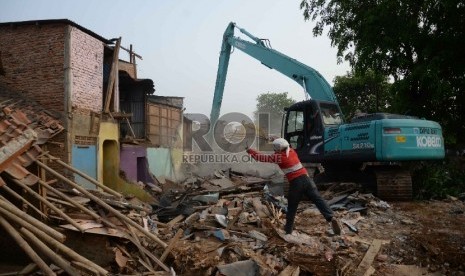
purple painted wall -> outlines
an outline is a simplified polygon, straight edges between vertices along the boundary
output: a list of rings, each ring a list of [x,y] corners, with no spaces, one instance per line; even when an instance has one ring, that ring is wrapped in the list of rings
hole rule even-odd
[[[147,159],[147,153],[146,148],[140,146],[126,145],[123,144],[120,151],[120,169],[125,173],[127,180],[135,182],[141,181],[145,183],[154,183],[154,181],[149,173]]]

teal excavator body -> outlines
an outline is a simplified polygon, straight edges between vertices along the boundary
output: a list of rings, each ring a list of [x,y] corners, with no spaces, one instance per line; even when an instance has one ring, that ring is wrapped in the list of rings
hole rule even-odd
[[[329,83],[314,69],[271,48],[266,40],[257,38],[242,28],[237,27],[235,23],[230,23],[224,32],[210,121],[213,126],[219,116],[230,55],[232,48],[238,49],[256,59],[269,68],[274,69],[293,80],[303,87],[310,99],[295,104],[286,109],[286,114],[283,122],[282,135],[297,152],[302,162],[309,163],[319,163],[336,166],[343,166],[357,164],[364,162],[388,162],[423,160],[432,160],[444,158],[445,152],[441,126],[436,122],[409,116],[385,113],[363,114],[354,118],[349,122],[344,122],[342,114],[336,97]],[[234,36],[235,27],[250,38],[252,42]]]

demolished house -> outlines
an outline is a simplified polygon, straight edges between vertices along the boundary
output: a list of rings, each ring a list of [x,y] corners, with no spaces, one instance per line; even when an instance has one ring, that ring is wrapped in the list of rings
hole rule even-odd
[[[55,137],[47,146],[47,151],[93,178],[111,186],[115,176],[107,174],[114,171],[117,176],[118,165],[115,161],[111,164],[112,160],[117,160],[119,135],[117,123],[103,116],[104,105],[108,102],[112,111],[118,108],[117,86],[114,95],[107,94],[110,71],[103,68],[111,66],[113,54],[112,42],[69,20],[42,20],[38,21],[0,23],[0,44],[4,73],[0,78],[1,83],[11,89],[20,93],[23,98],[35,101],[46,110],[60,114],[64,131]],[[80,184],[87,188],[95,189],[95,185],[83,179],[76,179]]]
[[[2,132],[4,149],[1,170],[9,176],[0,185],[9,195],[1,200],[3,207],[14,208],[12,212],[26,211],[25,206],[29,206],[29,211],[47,221],[55,215],[71,223],[74,229],[84,233],[83,221],[78,222],[53,204],[77,205],[82,212],[83,206],[55,189],[77,185],[86,195],[88,190],[103,190],[121,199],[122,195],[115,190],[123,191],[147,200],[154,200],[138,186],[133,187],[120,178],[120,132],[122,124],[132,125],[127,114],[120,112],[120,85],[124,96],[142,91],[143,100],[154,91],[152,80],[137,80],[135,57],[141,57],[130,50],[130,63],[118,59],[121,39],[110,41],[71,21],[62,19],[0,23],[0,43],[1,73],[0,78],[3,124]],[[129,118],[135,118],[135,127],[130,126],[133,135],[131,141],[135,141],[142,128],[138,127],[137,116],[130,114]],[[142,179],[145,183],[153,178],[147,169],[138,167],[137,172],[147,177]],[[34,263],[42,270],[52,273],[40,260]],[[92,219],[105,220],[92,211],[86,210]],[[34,261],[39,260],[30,249],[25,252]],[[140,210],[148,210],[141,207],[142,203],[134,205],[125,202],[122,206],[136,206]],[[25,193],[32,195],[38,202],[29,202]],[[34,218],[27,212],[21,214],[28,220]],[[62,182],[57,187],[45,186],[56,182]],[[160,244],[166,246],[161,240],[148,232]],[[69,262],[64,270],[69,272],[77,270],[69,268]],[[120,217],[127,218],[119,212],[109,209]],[[40,107],[38,111],[24,103]],[[105,225],[116,227],[114,223],[107,221]],[[59,236],[58,242],[64,242],[64,236]],[[58,197],[52,199],[46,191]],[[40,224],[43,230],[51,230]],[[118,68],[121,63],[121,75]],[[18,209],[24,203],[23,210]],[[3,254],[12,255],[3,250]],[[22,243],[15,239],[22,248]],[[14,222],[21,225],[25,222]],[[8,232],[13,233],[8,226]],[[62,259],[58,264],[64,264]],[[3,214],[7,216],[15,213]]]

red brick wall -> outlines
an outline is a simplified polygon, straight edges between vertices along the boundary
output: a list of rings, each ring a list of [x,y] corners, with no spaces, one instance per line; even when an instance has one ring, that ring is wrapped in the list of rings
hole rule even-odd
[[[5,84],[12,89],[24,93],[24,98],[30,98],[37,102],[46,109],[64,114],[61,121],[67,127],[71,127],[64,122],[67,117],[64,113],[66,104],[65,89],[65,41],[67,34],[67,24],[59,23],[55,24],[7,26],[0,26],[0,50],[4,74],[0,76],[0,82]],[[69,59],[70,63],[70,87],[72,112],[88,115],[92,112],[102,112],[103,78],[103,57],[104,47],[103,42],[95,38],[75,27],[71,27]],[[49,145],[51,154],[61,158],[64,162],[69,162],[68,157],[71,149],[67,149],[66,132],[73,132],[70,128],[52,140],[58,144]]]
[[[5,74],[0,77],[0,81],[13,89],[24,92],[26,97],[30,97],[49,110],[60,112],[64,112],[64,51],[65,33],[66,25],[62,24],[49,24],[46,25],[0,26],[0,50],[2,53],[2,63]]]

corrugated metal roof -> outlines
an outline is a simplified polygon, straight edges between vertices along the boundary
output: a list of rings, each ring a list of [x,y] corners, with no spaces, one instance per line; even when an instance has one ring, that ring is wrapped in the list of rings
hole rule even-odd
[[[153,95],[149,95],[148,97],[148,101],[151,103],[155,103],[164,105],[180,109],[182,109],[184,104],[184,97],[172,96],[165,96]]]
[[[68,19],[49,19],[45,20],[32,20],[28,21],[6,22],[0,22],[0,27],[3,26],[11,26],[32,25],[39,25],[58,24],[62,24],[69,25],[75,27],[88,34],[100,40],[106,44],[114,44],[113,42],[105,38],[86,28]]]

